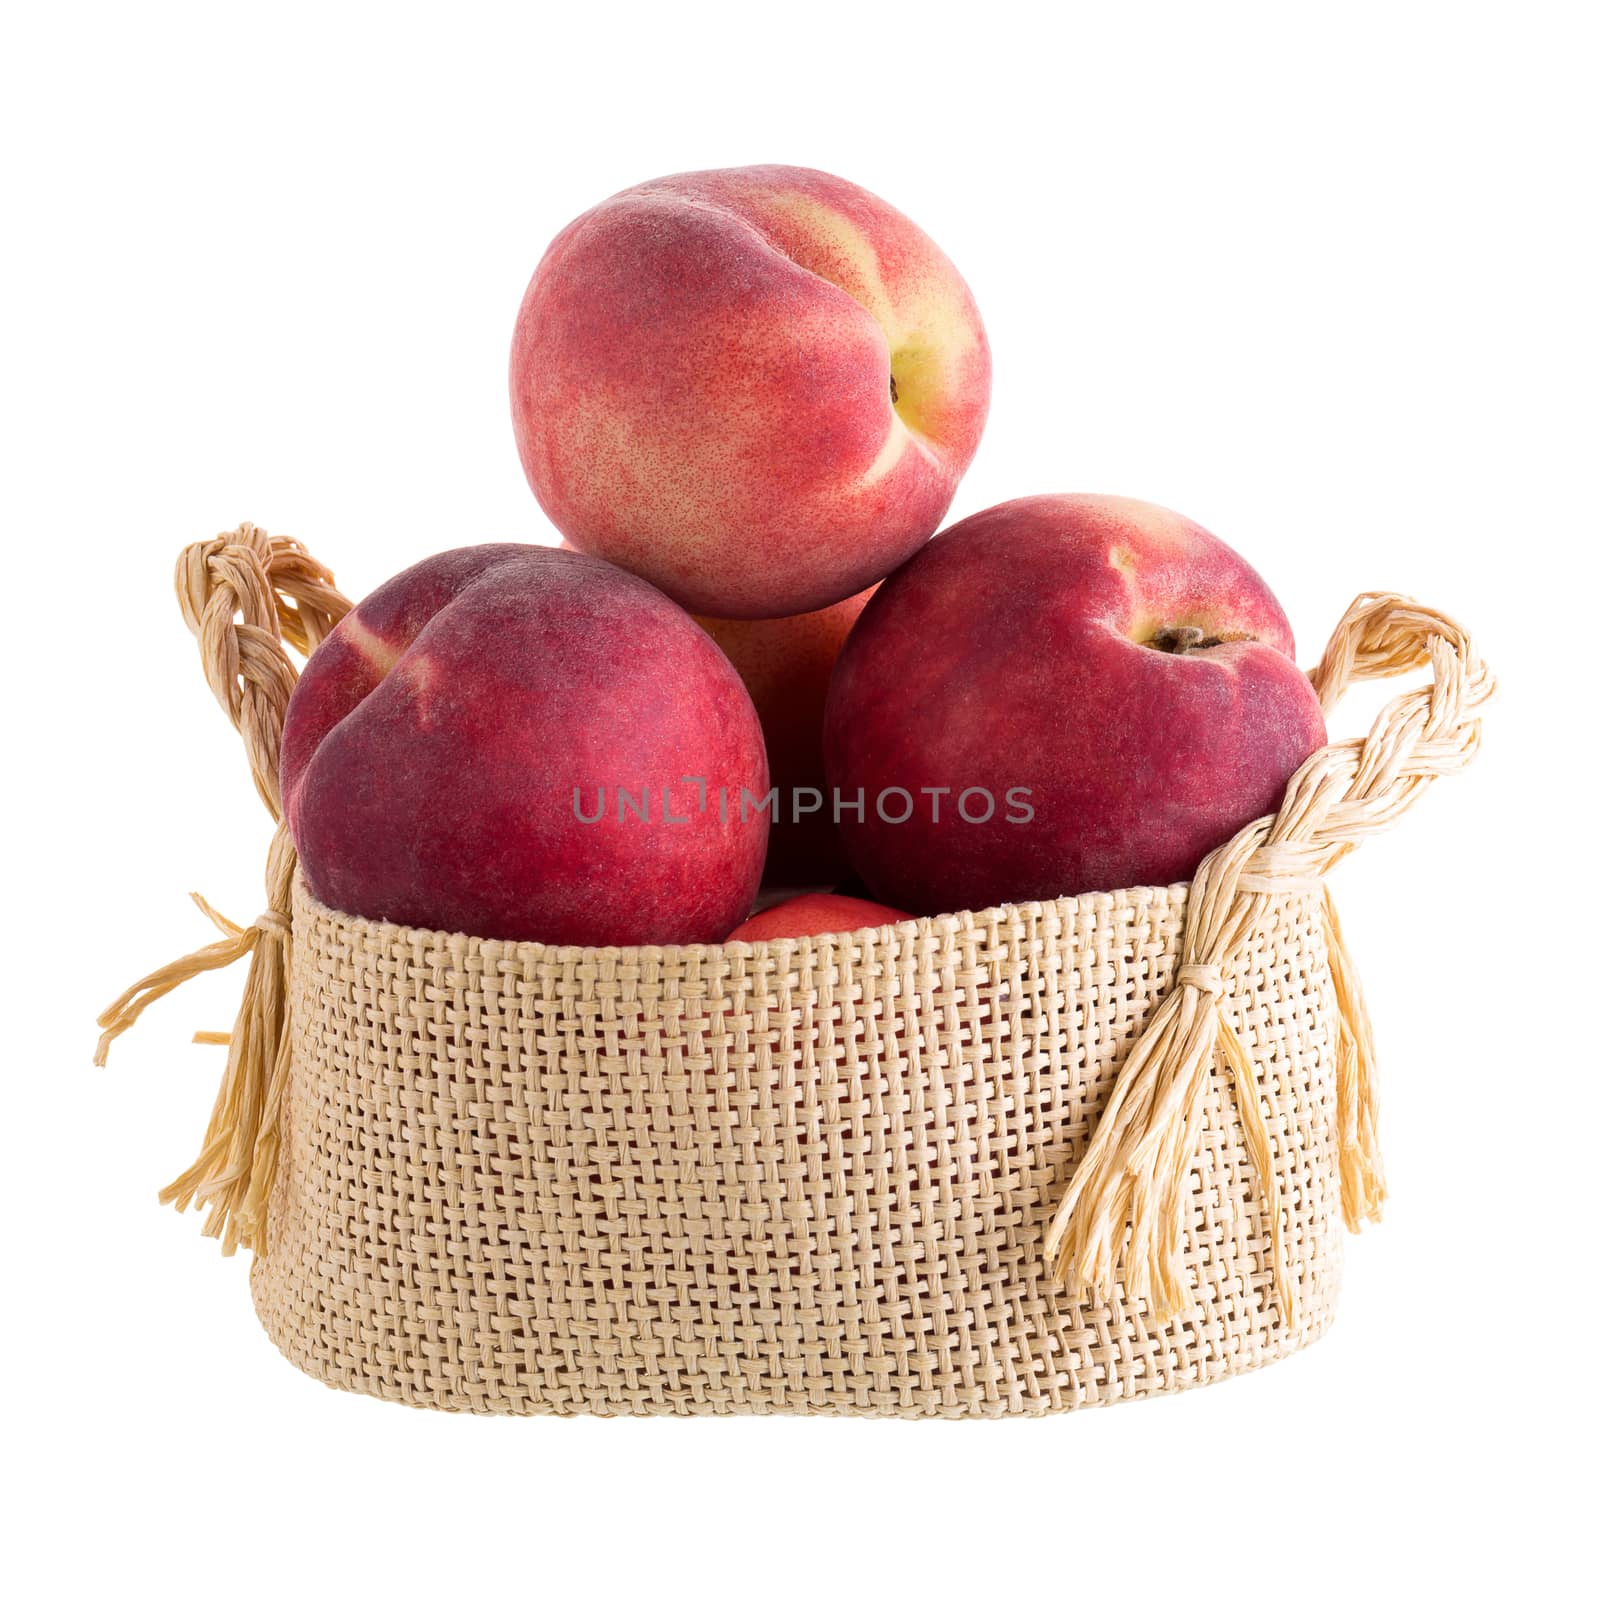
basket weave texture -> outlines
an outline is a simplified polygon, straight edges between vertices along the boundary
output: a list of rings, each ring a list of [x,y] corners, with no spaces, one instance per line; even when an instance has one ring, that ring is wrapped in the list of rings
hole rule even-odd
[[[1458,623],[1397,594],[1358,596],[1310,676],[1326,711],[1351,683],[1429,668],[1430,684],[1391,699],[1365,738],[1329,743],[1293,774],[1277,814],[1251,822],[1202,861],[1191,884],[992,909],[801,941],[622,950],[543,947],[371,923],[315,903],[300,880],[278,788],[282,721],[295,678],[285,645],[310,653],[350,607],[305,548],[249,525],[183,551],[176,590],[213,693],[242,736],[256,790],[277,824],[265,867],[267,910],[241,926],[196,898],[221,938],[136,982],[103,1012],[97,1062],[151,1003],[201,972],[247,961],[243,1000],[230,1033],[196,1035],[228,1053],[202,1152],[161,1198],[207,1210],[205,1233],[256,1252],[251,1284],[260,1320],[294,1364],[335,1386],[444,1410],[497,1412],[681,1413],[779,1410],[913,1416],[1041,1413],[1177,1389],[1259,1366],[1317,1337],[1332,1317],[1341,1266],[1341,1231],[1378,1218],[1384,1196],[1372,1037],[1358,980],[1323,880],[1330,868],[1475,755],[1494,681]]]
[[[299,1368],[341,1387],[448,1410],[634,1412],[823,1411],[963,1416],[1050,1411],[1172,1389],[1258,1366],[1316,1336],[1332,1314],[1340,1267],[1331,990],[1320,895],[1276,898],[1221,1006],[1262,1078],[1300,1320],[1289,1330],[1274,1296],[1263,1195],[1225,1081],[1211,1078],[1182,1245],[1199,1287],[1190,1313],[1151,1322],[1119,1290],[1091,1309],[1054,1285],[1041,1241],[1130,1047],[1171,982],[1184,920],[1185,890],[1138,890],[910,923],[872,933],[766,946],[601,951],[491,942],[361,921],[322,907],[299,885],[294,906],[293,1055],[279,1174],[251,1287],[269,1335]]]

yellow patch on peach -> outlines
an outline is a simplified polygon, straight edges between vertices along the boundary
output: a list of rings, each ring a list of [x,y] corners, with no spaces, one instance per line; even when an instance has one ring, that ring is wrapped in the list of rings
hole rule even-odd
[[[417,726],[428,730],[436,725],[434,710],[436,670],[433,663],[419,651],[413,650],[406,657],[396,673],[396,681],[403,683],[410,695]]]
[[[764,198],[767,209],[794,226],[800,235],[784,240],[786,253],[797,265],[843,290],[867,310],[883,333],[889,349],[891,375],[897,392],[893,404],[897,417],[916,434],[926,434],[925,415],[929,401],[936,402],[976,340],[971,318],[960,299],[944,293],[914,291],[907,300],[897,301],[884,282],[876,251],[870,240],[843,215],[805,194],[777,191]]]
[[[1094,497],[1095,504],[1106,513],[1112,513],[1152,540],[1170,546],[1187,542],[1192,525],[1187,519],[1163,507],[1127,497],[1107,495]]]
[[[363,624],[355,613],[350,613],[345,620],[340,633],[343,641],[385,676],[394,666],[400,654]]]
[[[795,192],[778,192],[766,197],[766,207],[797,226],[807,248],[794,249],[792,239],[786,252],[800,267],[836,285],[863,306],[880,325],[893,348],[899,328],[894,306],[881,275],[877,255],[870,241],[841,214],[806,195]]]
[[[898,416],[893,416],[884,444],[878,455],[859,481],[862,487],[871,486],[886,476],[899,463],[912,439],[911,433]]]

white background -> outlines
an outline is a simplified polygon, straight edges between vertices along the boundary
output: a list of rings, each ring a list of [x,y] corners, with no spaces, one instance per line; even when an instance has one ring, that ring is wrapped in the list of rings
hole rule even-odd
[[[1594,50],[1578,6],[1274,6],[886,8],[851,5],[596,8],[42,7],[12,17],[0,59],[3,148],[3,532],[9,588],[5,1117],[5,1448],[15,1472],[6,1558],[39,1594],[148,1576],[182,1592],[625,1593],[1248,1593],[1499,1587],[1571,1593],[1594,1497],[1594,780],[1596,315]],[[219,1058],[186,1038],[231,1020],[238,969],[166,1000],[93,1072],[94,1012],[128,980],[207,938],[183,891],[252,917],[268,828],[170,596],[178,547],[248,518],[308,542],[354,595],[434,549],[489,539],[548,539],[511,444],[504,370],[514,310],[543,244],[574,214],[617,188],[671,170],[775,160],[826,167],[877,191],[921,222],[965,272],[996,356],[990,428],[952,514],[1027,492],[1104,489],[1174,505],[1242,549],[1278,589],[1309,662],[1356,591],[1395,586],[1461,616],[1504,681],[1480,763],[1339,870],[1339,895],[1379,1031],[1392,1204],[1383,1226],[1351,1242],[1342,1315],[1324,1343],[1272,1370],[1180,1398],[1016,1425],[485,1420],[422,1414],[326,1391],[282,1362],[253,1322],[244,1273],[153,1195],[190,1158],[211,1103]]]

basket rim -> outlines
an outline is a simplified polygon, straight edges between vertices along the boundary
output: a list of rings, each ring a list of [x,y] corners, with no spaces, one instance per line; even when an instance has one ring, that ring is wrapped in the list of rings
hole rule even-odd
[[[743,956],[781,948],[836,948],[848,943],[870,948],[893,943],[896,929],[916,928],[918,935],[954,935],[984,926],[1055,917],[1064,923],[1083,914],[1164,902],[1174,911],[1183,912],[1192,886],[1187,881],[1164,885],[1142,885],[1043,900],[1004,903],[981,909],[940,913],[847,932],[830,932],[751,941],[625,946],[552,945],[543,942],[506,940],[444,929],[419,927],[342,911],[319,900],[307,885],[302,868],[296,867],[294,882],[295,908],[346,926],[359,936],[458,950],[490,959],[543,960],[565,963],[587,959],[638,959],[670,961],[728,955]]]

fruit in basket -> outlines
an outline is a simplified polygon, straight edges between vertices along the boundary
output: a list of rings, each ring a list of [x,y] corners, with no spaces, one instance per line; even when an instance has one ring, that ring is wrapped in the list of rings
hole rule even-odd
[[[830,781],[845,794],[865,790],[864,817],[842,821],[851,862],[874,895],[922,913],[1185,880],[1210,850],[1279,804],[1288,777],[1327,737],[1316,695],[1294,661],[1291,628],[1261,576],[1227,545],[1180,515],[1146,503],[1108,496],[1060,495],[1019,499],[978,513],[944,532],[883,585],[852,631],[836,666],[826,714],[825,751]]]
[[[823,608],[869,587],[913,553],[937,527],[976,448],[988,408],[990,365],[986,336],[970,293],[951,263],[916,225],[870,193],[826,173],[779,165],[671,175],[621,192],[579,217],[554,239],[532,278],[516,321],[510,367],[513,424],[523,467],[540,504],[571,544],[638,572],[695,612],[727,617],[772,617]]]
[[[586,554],[502,543],[449,551],[410,568],[369,595],[313,654],[290,700],[281,755],[285,810],[310,890],[326,904],[368,918],[498,938],[601,945],[714,941],[748,911],[757,892],[767,833],[766,814],[739,806],[741,789],[762,797],[769,786],[762,737],[751,699],[730,664],[690,617],[641,579]]]
[[[910,919],[904,913],[887,906],[856,898],[829,893],[809,893],[787,899],[758,913],[736,928],[727,937],[727,943],[737,940],[751,943],[768,940],[795,938],[834,932],[844,933],[890,925]]]
[[[822,749],[822,723],[832,668],[845,638],[872,593],[870,589],[827,608],[790,617],[753,620],[697,618],[735,667],[750,693],[763,728],[772,783],[777,793],[763,881],[788,888],[833,883],[847,869],[844,849],[827,795]]]

